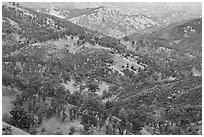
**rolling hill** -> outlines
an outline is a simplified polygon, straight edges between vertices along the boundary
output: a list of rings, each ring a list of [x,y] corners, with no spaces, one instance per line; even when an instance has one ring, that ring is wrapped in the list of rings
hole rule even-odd
[[[191,18],[192,17],[201,17],[201,3],[193,3],[189,4],[183,3],[153,3],[155,4],[147,3],[122,3],[118,2],[114,3],[104,2],[67,3],[62,3],[57,3],[47,4],[44,7],[43,4],[35,3],[31,6],[31,4],[25,3],[21,3],[26,7],[32,7],[33,9],[60,17],[66,18],[75,23],[79,25],[102,33],[113,37],[120,38],[131,34],[147,32],[154,30],[158,28],[164,27],[172,23]]]
[[[83,8],[78,9],[70,3],[70,7],[62,8],[62,4],[56,3],[47,4],[42,7],[37,3],[30,6],[26,4],[7,3],[2,5],[2,83],[4,87],[9,88],[13,91],[20,91],[18,97],[13,97],[12,107],[5,102],[11,102],[11,98],[3,97],[3,106],[11,110],[10,123],[32,134],[46,134],[43,128],[47,127],[51,130],[54,129],[53,134],[72,134],[69,128],[73,125],[77,127],[80,125],[80,129],[77,128],[77,134],[95,134],[99,133],[98,129],[93,127],[96,121],[102,118],[106,122],[110,122],[110,119],[120,119],[118,125],[122,126],[123,122],[130,122],[133,129],[125,128],[131,134],[139,134],[143,128],[150,127],[156,129],[149,134],[156,134],[156,130],[160,134],[200,134],[200,130],[196,129],[202,119],[202,72],[202,18],[198,17],[199,13],[199,8],[193,12],[189,11],[196,8],[192,5],[185,17],[180,18],[184,13],[182,11],[172,12],[173,9],[186,9],[182,7],[176,8],[174,4],[160,8],[168,8],[172,9],[156,16],[155,9],[152,14],[147,15],[148,11],[143,14],[137,13],[132,8],[123,9],[120,3],[111,4],[107,7],[105,3],[91,3],[81,4]],[[99,134],[113,134],[108,132],[104,123]],[[30,122],[26,121],[19,116],[17,112],[21,112]],[[179,132],[173,131],[169,129],[176,125],[179,129]],[[26,127],[14,120],[19,119],[27,124]],[[141,7],[147,10],[148,4],[139,3]],[[72,111],[78,115],[73,122]],[[157,125],[163,126],[168,125],[167,129],[158,128]],[[59,133],[56,125],[64,131]],[[153,4],[151,8],[159,6],[160,4]],[[169,19],[165,24],[164,18]],[[188,9],[190,6],[184,5]],[[65,126],[66,121],[69,125]],[[134,6],[126,4],[133,8]],[[188,18],[193,15],[194,18]],[[124,134],[120,132],[116,134]],[[34,122],[34,117],[37,122]]]

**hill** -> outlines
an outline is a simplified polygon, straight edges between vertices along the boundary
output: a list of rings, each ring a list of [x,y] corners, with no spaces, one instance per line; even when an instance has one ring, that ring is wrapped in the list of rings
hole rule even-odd
[[[144,33],[154,30],[158,28],[164,27],[172,23],[191,18],[192,17],[201,17],[201,3],[193,3],[189,4],[183,3],[153,3],[155,4],[147,3],[139,3],[141,2],[133,3],[112,3],[96,2],[98,3],[92,2],[79,3],[50,3],[45,6],[39,3],[35,3],[31,6],[26,3],[21,3],[27,7],[32,7],[33,9],[60,17],[69,19],[70,21],[79,25],[102,33],[106,35],[118,38],[137,33],[137,34]]]
[[[99,18],[95,15],[102,13],[100,17],[107,15],[111,22],[114,21],[116,16],[125,22],[124,18],[135,20],[146,19],[150,16],[123,14],[124,10],[104,7],[98,7],[82,9],[73,9],[68,12],[64,9],[56,8],[46,9],[43,12],[31,9],[15,3],[8,3],[2,6],[3,15],[2,20],[3,29],[2,32],[2,85],[11,90],[8,95],[3,92],[3,100],[4,110],[9,113],[8,123],[28,132],[31,134],[117,134],[143,134],[143,131],[148,130],[148,134],[200,134],[200,125],[202,110],[202,67],[201,63],[202,57],[202,38],[202,18],[189,19],[176,22],[161,28],[153,29],[147,33],[138,35],[135,37],[127,36],[122,39],[117,39],[107,35],[103,32],[94,31],[68,21],[80,17],[87,19]],[[112,23],[99,22],[101,26],[110,24]],[[15,96],[14,91],[20,91],[18,96]],[[49,15],[59,13],[59,18],[55,15]],[[119,24],[116,21],[114,27]],[[130,23],[127,23],[126,30]],[[115,123],[116,128],[112,129]]]

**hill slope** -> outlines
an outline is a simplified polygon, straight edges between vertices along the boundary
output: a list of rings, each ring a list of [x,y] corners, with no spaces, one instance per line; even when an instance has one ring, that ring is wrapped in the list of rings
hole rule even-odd
[[[16,109],[10,108],[15,112],[21,111],[30,121],[25,127],[28,132],[33,134],[32,128],[36,129],[37,134],[46,134],[46,132],[42,133],[44,125],[57,134],[68,134],[68,132],[59,133],[55,127],[61,125],[61,129],[64,130],[71,127],[74,122],[67,126],[64,124],[70,120],[75,119],[80,128],[77,132],[85,134],[96,134],[100,132],[103,134],[110,134],[104,123],[110,122],[112,118],[122,122],[117,123],[121,126],[125,121],[130,123],[131,129],[125,126],[125,129],[131,134],[139,134],[148,126],[154,130],[149,134],[193,134],[200,134],[200,129],[196,130],[201,120],[202,98],[202,67],[201,63],[202,57],[201,50],[202,46],[201,31],[202,18],[189,19],[177,22],[151,32],[134,37],[126,37],[120,40],[80,26],[71,22],[66,19],[43,13],[15,4],[10,3],[2,7],[3,12],[2,25],[3,23],[2,44],[3,49],[2,62],[2,82],[4,86],[9,87],[14,90],[21,91],[18,97],[12,103]],[[115,20],[115,15],[126,18],[127,16],[122,14],[122,10],[116,10],[109,8],[100,7],[70,11],[71,19],[86,15],[90,19],[99,18],[91,14],[104,13],[101,15],[111,14],[109,18],[111,22]],[[143,15],[130,15],[128,18],[134,19],[143,18]],[[99,125],[101,118],[103,119],[101,130],[94,128],[95,124]],[[175,126],[180,129],[178,133],[169,129]],[[12,118],[27,122],[17,116],[13,113]],[[79,118],[72,117],[71,111],[75,111]],[[17,126],[23,128],[21,123],[14,121]],[[32,125],[32,123],[35,117],[38,122]],[[165,128],[157,128],[158,123],[162,127],[168,126]],[[114,134],[124,134],[116,130]],[[48,9],[44,12],[50,12]],[[107,25],[107,23],[101,23]]]

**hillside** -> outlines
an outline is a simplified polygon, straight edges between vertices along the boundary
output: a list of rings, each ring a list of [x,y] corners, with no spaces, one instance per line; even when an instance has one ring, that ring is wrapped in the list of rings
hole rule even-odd
[[[122,40],[122,43],[137,54],[146,55],[154,60],[155,60],[156,64],[161,65],[159,66],[164,65],[164,68],[168,68],[175,72],[174,68],[178,69],[183,70],[183,71],[195,68],[201,71],[201,61],[202,57],[201,53],[202,49],[202,18],[196,18],[194,19],[186,20],[175,23],[172,24],[166,27],[146,35],[136,36],[138,37],[134,37],[130,36],[126,38],[129,40]],[[144,51],[148,51],[149,52],[144,52]]]
[[[54,3],[49,4],[38,11],[38,3],[34,4],[32,8],[27,7],[20,4],[12,3],[2,4],[2,62],[3,108],[4,116],[3,121],[32,135],[50,134],[61,135],[61,134],[78,135],[122,135],[126,134],[130,135],[149,134],[153,135],[157,134],[166,135],[201,134],[202,120],[202,48],[202,18],[194,18],[170,22],[164,25],[161,20],[151,17],[154,15],[133,14],[129,13],[130,9],[127,10],[104,6],[100,6],[76,9],[65,9],[59,6],[53,8]],[[121,33],[116,33],[116,26],[118,30]],[[95,23],[100,26],[94,28]],[[78,21],[85,24],[80,25]],[[136,27],[131,30],[131,26]],[[137,31],[138,35],[133,35]],[[146,34],[140,33],[142,30]],[[120,36],[120,40],[115,38]],[[89,25],[94,26],[91,29]],[[114,31],[110,30],[111,26]],[[108,28],[106,31],[104,27]]]
[[[82,2],[80,3],[56,3],[48,4],[45,6],[39,3],[35,3],[31,6],[26,3],[21,3],[27,7],[32,7],[33,9],[60,17],[69,19],[71,21],[81,26],[86,27],[92,30],[95,30],[109,36],[120,38],[131,34],[148,32],[168,25],[172,23],[191,18],[192,17],[201,17],[201,3],[193,3],[189,4],[183,3],[153,3],[155,4],[147,3],[133,3],[129,2],[125,3],[115,2],[117,3],[99,2]]]
[[[71,14],[71,19],[68,20],[72,21],[72,22],[88,28],[92,30],[96,30],[103,33],[103,34],[118,38],[124,37],[125,35],[129,35],[135,32],[145,30],[158,24],[158,21],[152,17],[140,14],[136,15],[129,13],[131,14],[126,14],[126,11],[118,9],[114,9],[102,7],[100,8],[94,9],[93,12],[86,15],[87,13],[73,18]],[[69,14],[68,17],[69,19]]]

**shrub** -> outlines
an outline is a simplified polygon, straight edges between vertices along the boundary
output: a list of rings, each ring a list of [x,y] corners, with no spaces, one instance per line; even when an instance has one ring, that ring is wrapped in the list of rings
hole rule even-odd
[[[10,124],[23,130],[29,130],[34,123],[34,120],[32,116],[23,110],[23,108],[19,107],[15,107],[14,109],[10,111],[11,117],[9,122]]]

